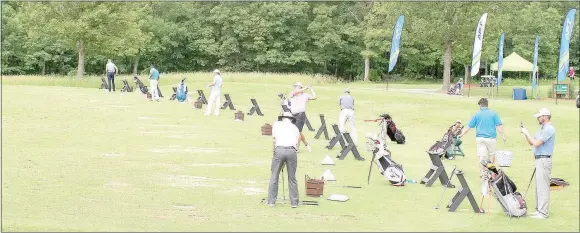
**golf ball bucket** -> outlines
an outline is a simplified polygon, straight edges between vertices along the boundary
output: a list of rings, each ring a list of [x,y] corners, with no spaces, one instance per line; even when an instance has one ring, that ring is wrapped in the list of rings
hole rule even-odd
[[[513,154],[511,151],[499,150],[496,153],[496,163],[501,167],[510,167],[512,163]]]

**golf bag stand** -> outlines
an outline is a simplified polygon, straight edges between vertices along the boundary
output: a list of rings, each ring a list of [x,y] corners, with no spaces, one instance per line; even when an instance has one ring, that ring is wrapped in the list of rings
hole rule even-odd
[[[197,91],[199,95],[198,100],[201,100],[202,104],[206,104],[207,105],[208,103],[206,98],[203,92],[203,90],[197,90]]]
[[[253,99],[253,98],[249,100],[251,100],[252,106],[247,115],[253,115],[255,113],[260,116],[264,116],[264,115],[261,110],[258,104],[257,103],[256,99]]]
[[[122,80],[124,85],[122,89],[121,88],[121,92],[133,92],[133,88],[131,87],[126,79],[124,79]]]
[[[106,80],[104,79],[106,78],[101,77],[102,83],[99,89],[106,89],[108,90],[109,88]]]
[[[356,146],[353,142],[352,138],[351,138],[349,133],[344,133],[343,135],[348,145],[344,148],[341,151],[338,157],[340,160],[344,160],[344,159],[349,152],[352,152],[355,158],[356,159],[360,161],[364,161],[364,158],[361,157],[358,151]]]
[[[344,138],[339,130],[338,125],[334,124],[332,124],[333,131],[335,132],[335,136],[329,141],[329,145],[325,147],[330,150],[331,149],[339,142],[341,146],[341,147],[343,150],[346,146],[346,142],[345,144]]]
[[[225,109],[229,107],[231,111],[232,110],[236,110],[231,99],[229,94],[224,94],[226,100],[222,106],[221,109]]]
[[[325,139],[328,140],[329,140],[328,133],[325,121],[324,116],[323,114],[320,114],[321,124],[321,126],[318,131],[314,138],[317,139],[319,139],[322,134],[323,133],[324,133]]]
[[[305,116],[305,124],[310,131],[315,131],[315,130],[310,123],[307,116]]]
[[[449,212],[454,212],[458,207],[464,199],[466,197],[467,197],[473,210],[475,213],[479,213],[479,208],[475,199],[464,177],[464,173],[460,170],[457,170],[455,173],[459,181],[461,186],[454,197],[452,199],[447,206]]]
[[[435,180],[439,179],[441,183],[441,184],[445,186],[449,180],[449,179],[448,175],[447,175],[443,164],[441,160],[441,154],[426,152],[428,153],[431,160],[432,164],[429,171],[427,173],[421,180],[420,184],[425,184],[427,188],[428,187],[431,187],[435,181]],[[449,188],[454,188],[455,186],[453,184],[449,183]],[[444,153],[446,152],[441,152]]]

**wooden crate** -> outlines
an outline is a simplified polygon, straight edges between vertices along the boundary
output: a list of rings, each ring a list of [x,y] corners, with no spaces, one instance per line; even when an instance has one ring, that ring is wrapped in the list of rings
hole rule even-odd
[[[200,109],[202,108],[202,104],[203,104],[201,100],[198,99],[198,100],[194,102],[194,106],[196,109]]]
[[[244,115],[242,111],[239,111],[235,113],[235,119],[233,120],[239,120],[243,121],[244,119]]]
[[[261,127],[262,135],[272,135],[272,127],[271,125],[266,123],[265,125]]]
[[[320,180],[312,179],[306,175],[305,175],[306,195],[312,197],[322,197],[323,195],[324,180]]]

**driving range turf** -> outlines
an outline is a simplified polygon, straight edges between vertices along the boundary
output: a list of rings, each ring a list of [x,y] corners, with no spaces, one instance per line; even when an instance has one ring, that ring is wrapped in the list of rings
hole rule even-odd
[[[161,81],[164,100],[150,103],[140,92],[120,93],[121,81],[117,78],[117,92],[110,93],[97,89],[98,85],[90,88],[35,85],[2,85],[2,231],[577,231],[579,227],[579,112],[571,101],[562,101],[556,106],[553,101],[515,101],[504,98],[490,99],[490,108],[500,113],[508,140],[506,144],[498,143],[498,148],[514,152],[513,167],[503,168],[518,187],[518,191],[524,193],[533,170],[532,152],[519,131],[520,121],[534,134],[539,128],[533,113],[542,106],[552,111],[557,134],[552,174],[569,182],[571,186],[551,192],[550,219],[507,218],[496,200],[492,199],[491,210],[488,214],[475,214],[465,199],[456,212],[447,212],[446,205],[458,189],[447,189],[439,210],[434,209],[444,189],[439,182],[428,188],[423,185],[409,183],[402,187],[392,187],[373,166],[370,185],[366,184],[371,154],[366,149],[364,134],[368,132],[378,133],[378,123],[363,122],[364,119],[376,119],[380,113],[389,113],[408,140],[404,146],[388,141],[394,161],[403,165],[408,179],[420,181],[431,165],[426,151],[458,119],[466,123],[478,109],[476,97],[450,96],[429,91],[408,90],[422,85],[392,85],[388,92],[381,84],[320,84],[313,86],[319,99],[308,103],[308,117],[316,131],[320,126],[319,114],[324,114],[328,128],[338,120],[338,96],[349,86],[355,99],[357,129],[359,136],[359,151],[366,161],[356,161],[351,153],[343,160],[336,159],[339,149],[326,150],[327,139],[313,139],[315,132],[304,130],[314,150],[310,154],[303,146],[298,156],[297,176],[300,200],[317,200],[320,206],[301,206],[295,210],[289,206],[287,180],[284,194],[280,180],[279,197],[287,202],[270,208],[260,202],[267,194],[272,154],[272,137],[261,135],[260,127],[266,123],[273,124],[280,110],[277,93],[289,93],[291,83],[296,81],[309,82],[299,77],[278,78],[276,82],[232,83],[226,73],[222,94],[229,93],[237,110],[247,113],[251,107],[250,98],[256,98],[266,116],[246,115],[244,123],[234,121],[234,110],[220,110],[221,116],[204,116],[202,110],[192,108],[192,104],[169,101],[171,86],[177,84],[181,76]],[[463,171],[478,203],[481,199],[475,145],[475,131],[464,137],[462,147],[467,156],[444,162],[448,174],[455,166]],[[338,181],[325,183],[323,198],[306,197],[304,187],[305,175],[318,179],[327,167],[331,169]],[[197,98],[196,89],[203,89],[209,98],[209,89],[204,87],[211,78],[205,74],[187,81],[190,97]],[[535,209],[535,193],[533,184],[526,198],[529,214]],[[332,202],[325,199],[332,194],[343,194],[351,198],[346,202]],[[327,154],[337,162],[335,166],[324,166],[319,163]],[[362,186],[361,189],[343,188],[344,185]],[[484,93],[474,87],[472,94]]]

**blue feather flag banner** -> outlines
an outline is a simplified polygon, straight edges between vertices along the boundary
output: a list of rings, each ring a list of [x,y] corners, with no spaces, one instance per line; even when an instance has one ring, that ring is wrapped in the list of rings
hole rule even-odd
[[[397,62],[398,57],[400,50],[399,50],[402,31],[404,23],[404,17],[402,14],[398,19],[395,25],[392,38],[390,54],[388,72],[391,72],[395,66]]]
[[[558,68],[557,81],[563,81],[566,77],[569,67],[569,45],[572,34],[574,24],[574,20],[576,9],[571,9],[567,14],[564,20],[562,30],[560,45],[560,50]]]
[[[471,76],[473,77],[477,75],[479,71],[480,65],[481,56],[482,44],[484,36],[484,33],[487,16],[487,13],[484,13],[481,17],[478,23],[475,33],[474,43],[473,50],[471,66]]]
[[[497,84],[498,88],[502,80],[502,76],[503,60],[503,53],[504,41],[505,33],[502,33],[500,37],[498,49],[498,69]]]
[[[537,66],[539,47],[539,36],[536,36],[536,38],[534,48],[533,61],[532,80],[532,88],[535,89],[536,87],[536,80]]]

